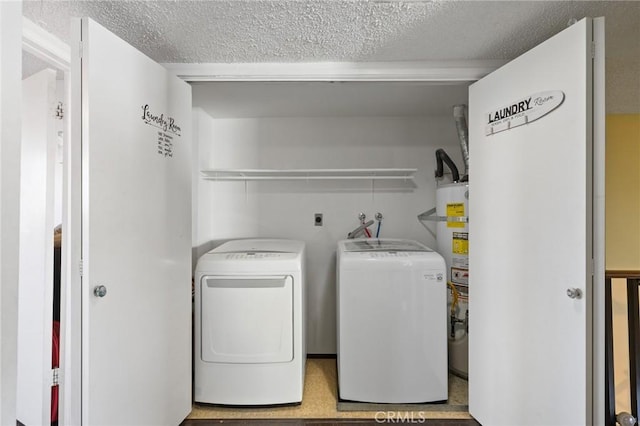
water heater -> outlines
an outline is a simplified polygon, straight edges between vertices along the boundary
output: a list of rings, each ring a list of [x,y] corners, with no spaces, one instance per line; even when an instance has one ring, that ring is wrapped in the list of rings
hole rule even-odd
[[[436,207],[422,213],[418,217],[422,224],[426,221],[436,221],[437,252],[445,259],[447,272],[447,281],[449,292],[447,304],[449,312],[448,331],[448,354],[450,371],[467,379],[468,372],[469,278],[469,231],[468,227],[469,171],[468,129],[466,121],[466,105],[457,105],[452,108],[459,139],[464,165],[464,174],[460,174],[456,165],[443,149],[435,150],[436,164],[435,178],[437,183],[436,194]],[[450,178],[445,178],[444,165],[450,170]],[[430,232],[432,228],[425,226]]]
[[[437,250],[444,258],[446,263],[449,288],[448,306],[449,310],[448,334],[449,368],[453,373],[466,378],[468,374],[468,323],[469,319],[468,300],[468,282],[469,278],[468,245],[469,240],[468,219],[469,215],[468,206],[469,195],[467,182],[442,184],[436,188],[436,215],[439,219],[436,226]]]

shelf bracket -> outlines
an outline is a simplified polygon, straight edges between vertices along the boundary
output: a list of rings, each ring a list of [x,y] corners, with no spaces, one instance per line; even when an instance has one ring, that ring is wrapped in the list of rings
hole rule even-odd
[[[448,222],[468,223],[468,216],[439,216],[435,215],[436,211],[435,207],[422,213],[417,216],[418,220],[423,221]]]

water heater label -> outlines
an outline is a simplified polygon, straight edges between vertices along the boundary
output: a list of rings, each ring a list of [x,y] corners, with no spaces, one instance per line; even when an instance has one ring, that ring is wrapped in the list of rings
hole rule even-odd
[[[464,203],[448,203],[446,206],[446,217],[465,217],[465,208]],[[449,228],[465,228],[465,222],[448,221],[446,226]]]
[[[556,90],[552,91],[539,92],[492,111],[487,114],[487,118],[485,132],[486,136],[527,124],[539,119],[548,114],[562,104],[565,96],[563,91]]]
[[[468,269],[468,256],[463,256],[459,255],[457,256],[453,256],[451,262],[452,262],[452,266],[455,267],[464,269]]]
[[[453,232],[452,245],[452,253],[460,255],[468,255],[468,233]]]
[[[468,269],[459,268],[451,267],[451,283],[464,286],[468,286],[468,282],[469,274]]]

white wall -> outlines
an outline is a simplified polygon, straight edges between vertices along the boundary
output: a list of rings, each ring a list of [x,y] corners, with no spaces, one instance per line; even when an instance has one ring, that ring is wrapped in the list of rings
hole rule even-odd
[[[0,374],[0,424],[5,425],[16,424],[17,323],[18,285],[19,211],[20,169],[21,98],[21,71],[22,7],[21,2],[4,2],[0,3],[0,193]]]
[[[193,214],[192,221],[194,229],[194,264],[200,256],[221,243],[229,239],[255,237],[258,233],[254,211],[257,207],[255,197],[250,197],[244,192],[245,185],[241,182],[211,182],[203,180],[199,171],[210,168],[257,168],[257,144],[252,120],[213,120],[202,109],[196,108],[193,113],[194,121],[193,125],[195,146],[193,150],[194,154],[193,182],[196,189],[193,194]]]
[[[228,182],[197,180],[199,199],[196,206],[198,227],[196,245],[212,247],[227,239],[250,237],[272,237],[298,239],[307,242],[308,269],[307,346],[309,353],[335,353],[335,248],[338,241],[359,224],[357,214],[364,211],[371,220],[378,211],[384,215],[380,237],[415,239],[435,248],[435,236],[426,230],[417,219],[417,215],[435,205],[434,151],[442,146],[462,169],[461,157],[454,123],[452,117],[333,117],[236,119],[211,119],[199,110],[200,133],[199,144],[199,168],[242,168],[291,169],[320,168],[418,168],[414,182],[364,180]],[[314,227],[314,213],[324,214],[324,227]]]

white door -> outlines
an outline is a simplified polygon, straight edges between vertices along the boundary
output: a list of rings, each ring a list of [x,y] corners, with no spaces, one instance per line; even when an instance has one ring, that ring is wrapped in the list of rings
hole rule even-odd
[[[487,425],[581,425],[602,423],[601,419],[592,417],[600,401],[594,395],[594,366],[601,360],[591,336],[600,319],[597,314],[597,288],[602,286],[601,265],[600,251],[603,243],[598,236],[602,215],[599,202],[594,202],[593,189],[601,185],[602,174],[594,171],[594,165],[602,161],[593,154],[602,148],[603,140],[594,136],[594,124],[603,122],[602,109],[593,106],[603,100],[593,86],[604,77],[593,67],[595,51],[602,51],[603,40],[594,39],[593,33],[601,34],[602,20],[584,19],[474,84],[470,87],[469,114],[470,152],[470,330],[469,401],[470,413],[481,423]]]
[[[53,269],[54,243],[54,167],[57,142],[55,120],[56,94],[56,74],[54,70],[46,69],[23,80],[22,85],[22,125],[20,221],[19,291],[18,306],[18,337],[17,420],[26,425],[37,425],[50,423],[51,411],[52,362],[53,291],[54,278]]]
[[[72,65],[72,110],[75,134],[81,133],[81,238],[74,232],[72,244],[81,244],[82,268],[81,289],[81,363],[82,423],[86,425],[177,425],[191,411],[191,133],[191,90],[189,85],[170,74],[162,67],[93,21],[75,20]],[[77,220],[69,232],[79,230]]]

